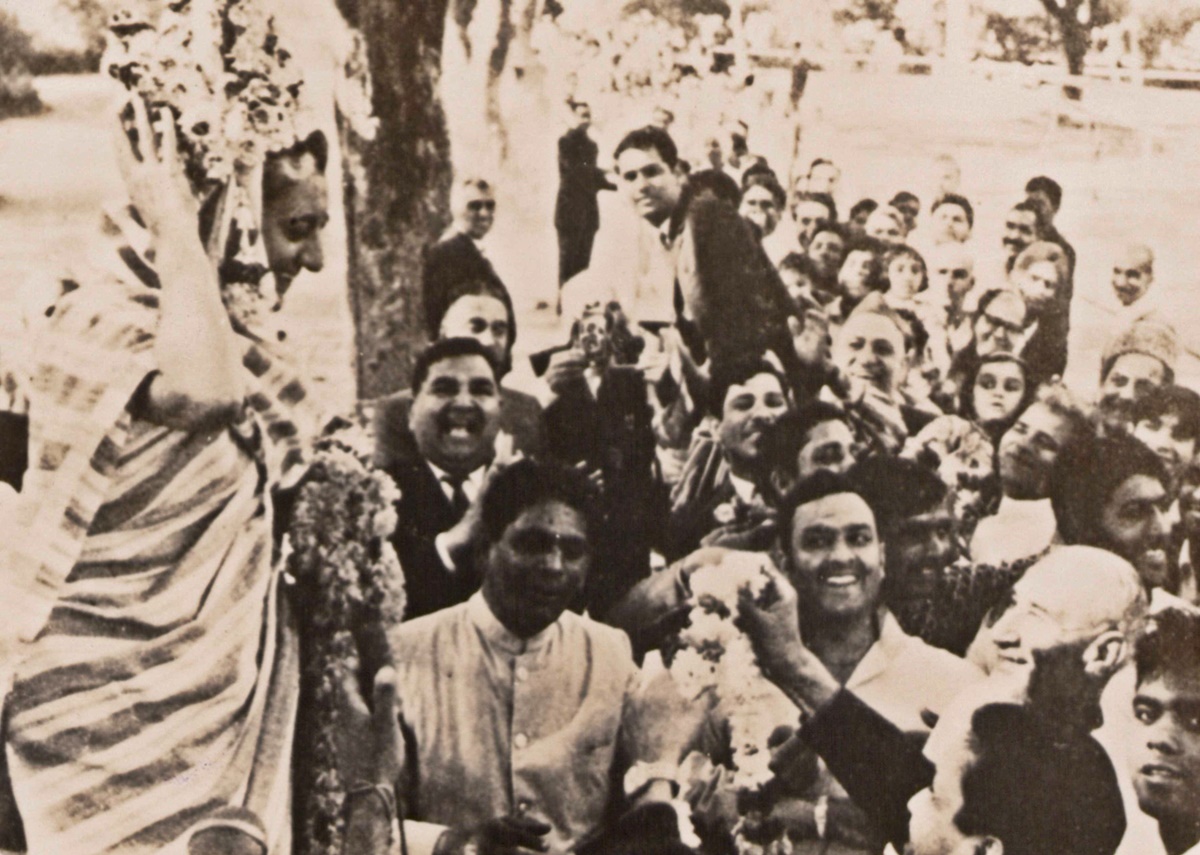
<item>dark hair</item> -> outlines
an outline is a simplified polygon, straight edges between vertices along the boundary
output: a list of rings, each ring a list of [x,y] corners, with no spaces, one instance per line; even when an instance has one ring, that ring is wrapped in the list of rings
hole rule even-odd
[[[794,201],[794,205],[801,202],[811,201],[820,203],[826,207],[829,213],[828,221],[832,223],[836,223],[838,219],[838,214],[835,200],[829,193],[823,192],[819,192],[801,191],[795,195]]]
[[[831,220],[820,222],[814,230],[810,244],[815,240],[817,236],[824,232],[833,232],[842,240],[843,244],[849,239],[846,230],[840,223]],[[845,246],[842,250],[845,251]]]
[[[1039,193],[1045,193],[1054,211],[1060,209],[1063,193],[1061,185],[1049,176],[1040,175],[1032,178],[1026,183],[1025,190],[1026,194]]]
[[[719,419],[723,415],[724,401],[729,389],[735,385],[743,384],[754,376],[761,374],[768,374],[777,378],[785,395],[789,394],[790,386],[783,372],[773,363],[760,355],[724,362],[714,367],[708,395],[709,412]]]
[[[910,191],[898,191],[888,203],[893,207],[899,208],[900,204],[911,202],[920,205],[920,198]]]
[[[973,207],[967,198],[959,194],[949,193],[944,195],[937,201],[933,205],[932,211],[936,211],[940,207],[947,204],[955,205],[961,208],[967,217],[968,224],[972,229],[974,225],[974,212]]]
[[[517,336],[517,329],[515,315],[511,299],[506,287],[498,281],[485,279],[470,279],[456,282],[448,288],[440,305],[428,318],[430,338],[437,338],[442,322],[452,306],[461,298],[469,296],[484,296],[494,298],[503,304],[506,310],[510,333],[508,349],[510,353]]]
[[[786,204],[786,194],[773,172],[767,166],[755,171],[749,169],[743,177],[741,195],[744,196],[752,187],[761,187],[767,189],[771,194],[777,206],[781,208]]]
[[[833,166],[836,170],[837,166],[832,160],[825,158],[818,158],[813,160],[808,170],[808,174],[811,175],[812,171],[819,166],[824,165]]]
[[[1161,459],[1142,443],[1125,434],[1115,434],[1103,438],[1087,435],[1073,440],[1060,452],[1055,462],[1050,481],[1051,501],[1060,535],[1065,543],[1073,545],[1087,545],[1110,548],[1101,526],[1104,508],[1114,491],[1129,478],[1138,475],[1147,475],[1167,485],[1168,477]]]
[[[497,381],[500,375],[500,369],[490,351],[476,339],[464,337],[453,337],[436,341],[424,349],[417,357],[413,371],[413,381],[412,390],[414,398],[421,390],[433,365],[447,359],[468,356],[480,356],[488,363]]]
[[[1163,610],[1152,616],[1136,640],[1134,656],[1137,686],[1156,676],[1175,670],[1200,670],[1200,614],[1179,608],[1172,607]]]
[[[1023,303],[1025,302],[1023,297],[1016,291],[1010,288],[991,288],[984,292],[980,297],[976,305],[974,316],[979,317],[995,299],[1004,294],[1008,294],[1020,297]]]
[[[852,221],[860,214],[865,212],[867,216],[879,207],[879,203],[873,199],[869,198],[863,198],[852,206],[849,212],[849,217]]]
[[[584,517],[588,535],[595,535],[595,494],[591,484],[583,474],[572,468],[555,463],[538,462],[525,458],[511,464],[500,471],[487,487],[480,499],[483,545],[493,544],[501,538],[508,527],[527,509],[548,502],[560,502],[574,509]]]
[[[815,400],[796,410],[793,428],[797,438],[797,452],[808,440],[811,433],[818,425],[832,421],[840,421],[850,426],[850,419],[848,414],[838,407],[825,401]]]
[[[1011,210],[1016,211],[1032,212],[1035,216],[1035,223],[1036,237],[1040,240],[1045,233],[1048,223],[1046,217],[1046,212],[1042,206],[1028,199],[1019,202],[1012,206]]]
[[[676,145],[668,132],[656,126],[645,126],[629,132],[622,138],[614,153],[614,161],[618,160],[623,152],[630,149],[644,151],[655,150],[668,168],[674,169],[678,161],[678,151]]]
[[[872,258],[870,275],[867,284],[868,291],[884,291],[887,283],[883,276],[883,257],[887,249],[887,245],[877,238],[866,236],[858,236],[851,239],[845,246],[839,271],[853,252],[868,252]]]
[[[945,501],[949,489],[937,473],[915,461],[887,455],[876,455],[858,462],[842,476],[821,469],[802,481],[785,497],[780,510],[780,542],[785,554],[789,554],[796,511],[802,506],[827,496],[845,493],[857,495],[865,501],[874,516],[880,538],[885,539],[898,523],[911,517],[931,512]]]
[[[1131,415],[1131,423],[1161,418],[1166,415],[1175,415],[1179,421],[1179,427],[1187,439],[1200,439],[1200,395],[1188,388],[1171,384],[1154,388],[1133,404]]]
[[[975,385],[979,374],[986,365],[1005,362],[1017,365],[1021,370],[1025,385],[1022,397],[1016,409],[992,438],[994,442],[998,442],[999,436],[1014,424],[1036,398],[1038,386],[1031,377],[1028,365],[1018,355],[1005,353],[994,353],[979,359],[964,386],[960,408],[962,416],[974,422],[978,422],[978,416],[974,404]]]
[[[919,251],[905,244],[887,248],[883,258],[881,274],[886,283],[885,291],[890,290],[891,285],[888,270],[893,262],[901,258],[910,257],[920,262],[922,270],[922,280],[917,292],[928,290],[928,266],[924,258]]]
[[[796,252],[789,252],[780,262],[777,269],[781,272],[788,271],[814,278],[820,275],[815,263],[809,256]]]

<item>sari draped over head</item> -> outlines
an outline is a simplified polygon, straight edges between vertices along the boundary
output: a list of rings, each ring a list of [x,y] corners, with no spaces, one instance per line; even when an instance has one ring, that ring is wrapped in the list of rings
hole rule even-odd
[[[230,807],[247,809],[261,820],[272,852],[290,852],[290,763],[298,680],[298,654],[274,558],[272,488],[293,484],[304,473],[305,451],[320,425],[319,413],[289,367],[278,336],[239,328],[249,390],[241,418],[225,429],[186,431],[145,422],[131,405],[156,370],[153,353],[160,292],[146,233],[128,208],[106,220],[106,248],[57,304],[36,353],[31,394],[31,456],[19,520],[24,536],[9,556],[6,605],[20,637],[13,650],[12,689],[5,706],[6,750],[13,787],[31,852],[84,853],[181,851],[194,828]],[[258,243],[257,229],[236,231],[244,250]]]

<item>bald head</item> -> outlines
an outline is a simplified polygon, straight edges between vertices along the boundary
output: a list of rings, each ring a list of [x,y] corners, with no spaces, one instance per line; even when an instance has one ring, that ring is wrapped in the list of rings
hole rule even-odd
[[[1132,305],[1144,296],[1153,282],[1155,257],[1151,248],[1143,244],[1133,243],[1123,248],[1114,260],[1111,283],[1118,300],[1125,306]]]
[[[1014,587],[1010,604],[981,628],[969,656],[988,673],[1032,672],[1035,664],[1056,651],[1084,649],[1083,659],[1075,659],[1075,677],[1094,676],[1101,685],[1124,660],[1130,643],[1144,619],[1148,601],[1136,571],[1130,563],[1108,551],[1088,546],[1059,546],[1028,570]]]

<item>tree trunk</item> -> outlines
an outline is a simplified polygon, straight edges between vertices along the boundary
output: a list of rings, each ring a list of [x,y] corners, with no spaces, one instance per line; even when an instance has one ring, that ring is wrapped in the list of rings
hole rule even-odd
[[[438,88],[447,0],[338,0],[344,16],[366,37],[375,111],[380,123],[374,142],[363,141],[344,129],[346,217],[349,246],[349,284],[356,329],[358,397],[367,400],[405,387],[409,381],[413,357],[425,340],[420,282],[423,249],[449,224],[448,198],[451,176],[449,141]]]
[[[1089,29],[1074,17],[1060,19],[1060,27],[1064,50],[1067,60],[1069,74],[1077,76],[1083,74],[1085,57],[1090,46],[1090,36]]]

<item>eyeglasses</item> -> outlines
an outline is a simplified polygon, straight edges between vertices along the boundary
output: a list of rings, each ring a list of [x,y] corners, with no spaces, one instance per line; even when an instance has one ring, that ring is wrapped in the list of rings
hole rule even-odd
[[[497,203],[493,200],[473,200],[466,204],[467,209],[472,212],[489,211],[494,211]]]
[[[1023,327],[1004,319],[998,318],[985,312],[980,319],[993,329],[1003,329],[1011,333],[1019,333],[1023,331]]]

